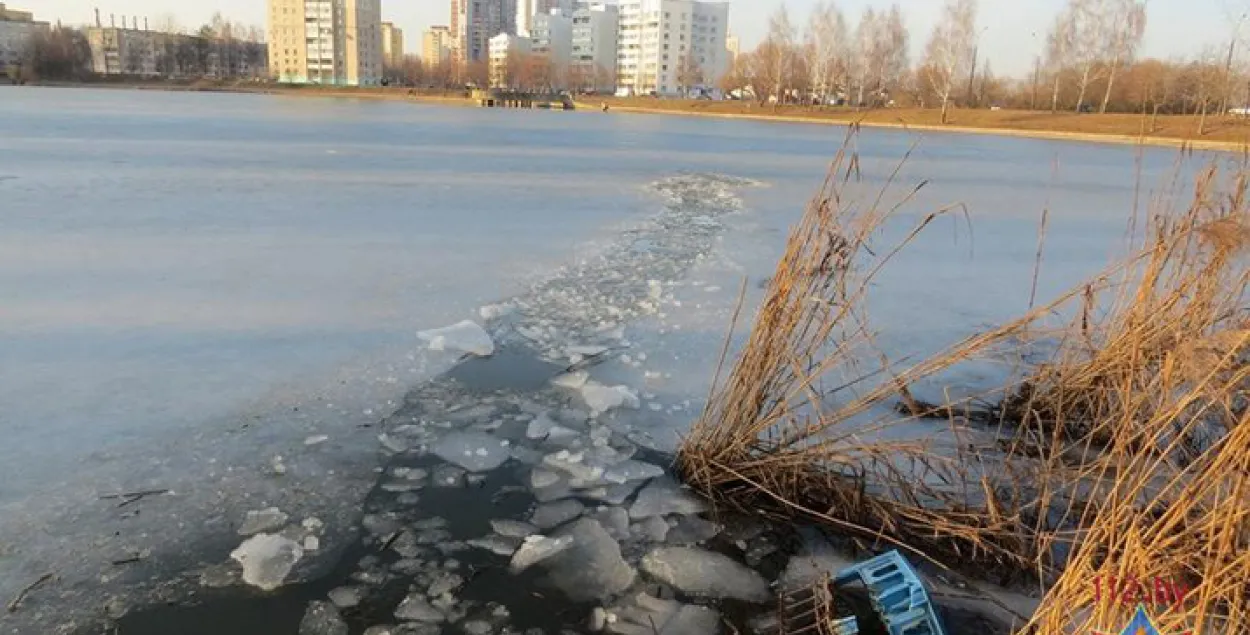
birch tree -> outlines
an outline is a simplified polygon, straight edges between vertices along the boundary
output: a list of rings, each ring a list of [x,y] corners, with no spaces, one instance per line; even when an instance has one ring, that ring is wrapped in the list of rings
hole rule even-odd
[[[839,79],[845,68],[845,52],[847,48],[847,28],[844,16],[834,5],[819,0],[811,12],[808,27],[805,34],[805,49],[810,88],[823,104],[827,103],[829,95],[838,89]]]
[[[909,48],[910,35],[905,23],[905,18],[898,4],[894,4],[885,18],[878,26],[876,51],[880,64],[876,75],[878,91],[897,89],[909,71]]]
[[[1144,36],[1146,21],[1146,5],[1135,0],[1108,0],[1104,9],[1105,13],[1103,23],[1110,32],[1106,34],[1107,50],[1108,80],[1100,111],[1106,114],[1117,73],[1122,65],[1132,60]]]
[[[973,53],[977,7],[977,0],[948,0],[926,47],[925,66],[928,81],[941,101],[941,123],[948,123],[949,106],[956,80],[968,73]]]
[[[784,2],[769,19],[769,31],[765,42],[768,46],[762,47],[761,52],[767,56],[764,62],[770,67],[767,72],[772,82],[773,95],[777,98],[777,103],[782,103],[789,90],[792,71],[794,64],[796,32]]]
[[[869,7],[864,11],[856,28],[854,40],[854,48],[851,57],[851,80],[854,86],[855,106],[863,106],[866,88],[874,63],[872,59],[874,52],[874,46],[879,18],[873,8]]]
[[[1063,72],[1070,64],[1074,47],[1073,43],[1074,31],[1070,11],[1064,11],[1058,15],[1047,38],[1046,59],[1047,70],[1051,75],[1052,86],[1051,109],[1053,115],[1057,110]]]

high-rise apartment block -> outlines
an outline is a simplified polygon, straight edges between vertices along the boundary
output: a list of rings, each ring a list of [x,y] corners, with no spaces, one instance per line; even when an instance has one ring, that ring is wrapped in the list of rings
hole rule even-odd
[[[383,66],[397,68],[401,66],[405,55],[405,51],[403,31],[390,22],[382,22],[381,27]]]
[[[727,70],[728,4],[685,0],[621,0],[617,60],[617,86],[620,91],[633,94],[656,94],[674,95],[714,84]]]
[[[545,63],[548,78],[547,85],[553,88],[564,89],[568,87],[569,73],[572,60],[573,25],[572,18],[558,9],[552,9],[548,13],[535,15],[529,36],[531,41],[530,50],[532,55],[542,58]]]
[[[310,83],[357,86],[379,84],[383,71],[383,44],[380,0],[269,0],[268,30],[270,70],[281,82]]]
[[[549,15],[554,11],[565,16],[571,16],[574,9],[574,0],[517,0],[516,9],[516,35],[530,36],[533,28],[534,18],[540,15]]]
[[[572,59],[570,85],[577,90],[610,92],[614,89],[616,80],[617,44],[619,21],[619,10],[617,4],[602,2],[578,2],[573,14]]]
[[[450,61],[453,47],[451,32],[449,26],[433,26],[423,33],[422,62],[428,66],[437,66]]]
[[[451,0],[451,30],[453,42],[453,57],[457,62],[466,64],[487,61],[489,54],[489,42],[491,38],[501,33],[516,35],[517,0]]]
[[[32,13],[13,9],[7,9],[4,3],[0,3],[0,75],[4,74],[10,66],[16,66],[20,65],[34,37],[41,32],[46,32],[49,28],[48,23],[35,21]]]

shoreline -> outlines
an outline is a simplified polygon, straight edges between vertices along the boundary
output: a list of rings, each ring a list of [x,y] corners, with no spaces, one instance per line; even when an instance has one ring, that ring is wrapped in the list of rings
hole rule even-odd
[[[1150,136],[1136,136],[1108,133],[1096,133],[951,125],[944,126],[918,123],[871,121],[795,115],[705,112],[609,104],[609,112],[621,112],[630,114],[667,115],[705,118],[841,126],[859,125],[864,128],[871,128],[955,134],[966,134],[1049,140],[1161,147],[1237,153],[1250,152],[1250,138],[1246,142],[1198,140]],[[599,109],[591,104],[576,102],[578,108]]]
[[[1250,132],[1243,141],[1190,139],[1180,137],[1135,135],[1109,132],[1091,132],[951,124],[909,123],[905,121],[873,121],[867,119],[868,111],[844,117],[831,113],[827,116],[775,113],[738,113],[663,107],[664,102],[656,102],[660,107],[623,103],[615,97],[605,100],[611,112],[651,115],[665,115],[719,119],[835,126],[857,125],[867,128],[1050,140],[1235,153],[1250,153]],[[81,83],[77,82],[43,82],[34,86],[64,88],[90,88],[250,94],[259,94],[292,97],[312,97],[426,103],[453,106],[477,106],[473,99],[445,91],[432,94],[421,92],[409,93],[407,88],[310,87],[263,84],[247,85],[185,84],[122,82]],[[598,111],[601,107],[592,102],[574,100],[578,110]],[[1110,115],[1085,115],[1086,118],[1114,116]],[[706,102],[722,104],[738,102]]]

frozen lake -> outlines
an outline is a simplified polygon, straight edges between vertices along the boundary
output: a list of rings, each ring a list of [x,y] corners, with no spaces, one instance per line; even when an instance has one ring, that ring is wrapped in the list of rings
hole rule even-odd
[[[786,235],[843,139],[843,128],[651,116],[452,108],[386,102],[132,91],[0,88],[0,594],[5,599],[47,570],[59,570],[87,592],[107,560],[163,542],[153,535],[220,531],[245,510],[295,494],[259,476],[275,455],[284,455],[323,515],[336,505],[349,509],[370,481],[376,433],[366,428],[394,409],[405,391],[451,366],[454,356],[426,352],[414,332],[476,317],[478,307],[508,298],[591,254],[659,211],[661,203],[649,185],[685,172],[731,175],[759,183],[739,191],[742,211],[727,218],[714,250],[685,281],[675,279],[669,306],[653,319],[627,325],[651,362],[610,371],[625,382],[661,376],[647,386],[665,405],[645,425],[665,446],[697,408],[740,280],[766,277]],[[928,181],[903,220],[958,202],[968,208],[973,230],[948,218],[929,231],[882,279],[875,311],[887,347],[929,350],[1022,310],[1027,303],[1040,211],[1052,211],[1040,295],[1043,299],[1100,268],[1122,241],[1132,207],[1178,169],[1175,151],[1019,139],[867,130],[858,141],[865,181],[878,186],[918,138],[920,143],[898,179],[903,189]],[[99,503],[99,495],[150,489],[174,489],[176,502],[159,518],[125,518]],[[302,441],[315,434],[331,438],[313,452]]]

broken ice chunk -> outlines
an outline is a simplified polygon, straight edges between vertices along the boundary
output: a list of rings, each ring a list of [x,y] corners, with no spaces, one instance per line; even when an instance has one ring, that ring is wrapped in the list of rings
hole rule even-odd
[[[607,631],[619,635],[714,635],[721,632],[720,625],[720,616],[715,610],[705,607],[681,604],[675,601],[659,599],[643,593],[635,598],[633,605],[614,609],[617,620],[607,620]]]
[[[538,528],[528,523],[514,520],[491,520],[490,523],[492,528],[498,535],[506,537],[524,539],[538,532]]]
[[[464,485],[465,477],[465,470],[452,465],[441,465],[433,471],[432,478],[432,483],[438,487],[460,487]]]
[[[309,604],[299,626],[298,635],[348,635],[349,631],[348,626],[335,606],[329,602],[314,601]]]
[[[628,513],[622,507],[604,507],[587,516],[596,519],[612,537],[619,541],[628,539],[630,536],[630,529]]]
[[[442,623],[446,618],[442,612],[431,605],[420,592],[414,592],[406,597],[397,608],[394,613],[395,617],[401,620],[431,623]]]
[[[654,550],[642,559],[641,567],[648,575],[689,595],[717,599],[728,598],[757,603],[766,603],[773,599],[766,580],[756,572],[724,555],[706,550],[692,547],[662,547]]]
[[[531,420],[527,426],[526,434],[527,438],[535,440],[546,438],[552,429],[558,424],[545,413],[543,413]]]
[[[428,586],[426,592],[429,597],[434,598],[445,595],[458,588],[464,584],[464,580],[460,575],[453,573],[445,572],[438,575]]]
[[[551,581],[573,601],[592,601],[620,593],[632,585],[637,574],[622,557],[619,545],[596,520],[583,518],[557,531],[552,537],[557,539],[568,538],[573,541],[572,546],[545,560],[543,564],[551,576]]]
[[[670,529],[669,525],[659,516],[653,516],[643,521],[637,525],[637,530],[640,535],[653,542],[659,543],[664,541]]]
[[[517,574],[540,562],[548,559],[572,547],[575,539],[571,536],[563,536],[551,538],[539,535],[530,535],[513,555],[510,564],[511,573]]]
[[[339,587],[330,591],[328,595],[329,600],[336,606],[341,609],[346,608],[352,608],[360,604],[363,598],[363,593],[361,589],[356,587]]]
[[[639,409],[640,401],[637,395],[629,388],[623,385],[613,386],[607,386],[594,381],[588,381],[580,390],[581,395],[586,404],[591,410],[594,416],[619,408]]]
[[[580,502],[570,499],[541,504],[535,509],[530,518],[530,522],[542,530],[551,529],[581,515],[584,510],[584,506]]]
[[[679,514],[685,515],[701,513],[708,510],[706,503],[689,491],[668,478],[658,478],[647,485],[638,495],[630,510],[631,519],[639,520],[658,515]]]
[[[279,535],[262,533],[249,538],[231,553],[231,558],[243,565],[243,582],[266,591],[271,591],[281,586],[295,565],[304,555],[303,549],[299,543]]]
[[[493,355],[495,348],[494,343],[490,336],[481,326],[470,320],[465,320],[454,325],[437,329],[421,331],[417,334],[420,339],[429,342],[429,350],[464,352],[483,357]]]
[[[431,449],[439,457],[472,472],[482,472],[492,470],[500,466],[510,458],[511,450],[501,444],[499,439],[491,435],[475,431],[456,431],[443,436]]]
[[[533,469],[530,480],[532,487],[539,489],[551,486],[560,481],[560,476],[552,472],[542,469]]]
[[[289,516],[275,507],[265,509],[247,512],[244,522],[238,531],[239,535],[247,536],[279,529],[285,524]]]
[[[510,556],[514,553],[521,543],[521,539],[507,538],[500,536],[492,535],[482,538],[468,540],[467,544],[473,547],[482,549],[501,556]]]
[[[576,371],[564,374],[558,376],[550,381],[553,385],[574,390],[579,390],[586,384],[589,379],[589,373],[585,371]]]
[[[635,460],[628,460],[613,466],[605,472],[603,478],[613,483],[622,484],[632,481],[650,479],[664,475],[664,469],[657,465]]]
[[[693,515],[681,517],[674,528],[668,533],[667,540],[668,544],[683,545],[697,544],[708,540],[717,535],[721,529],[720,525]]]

